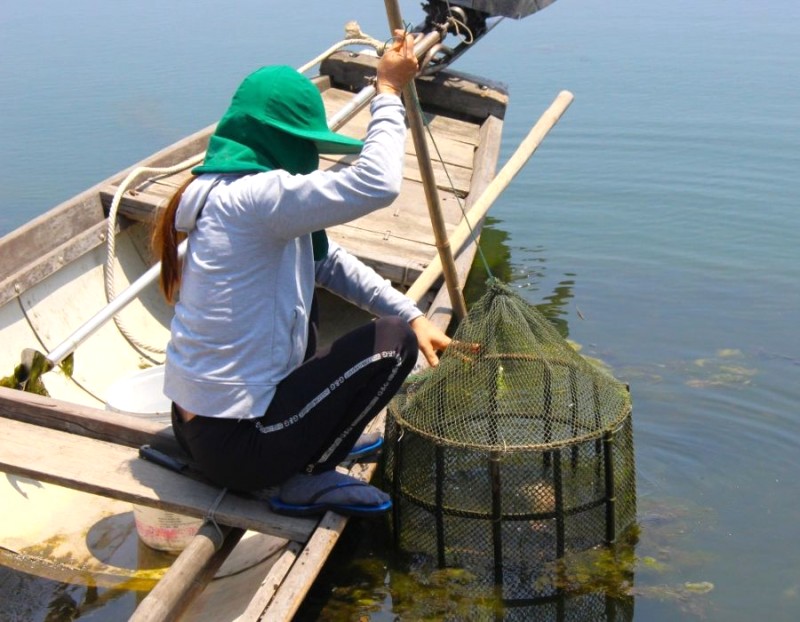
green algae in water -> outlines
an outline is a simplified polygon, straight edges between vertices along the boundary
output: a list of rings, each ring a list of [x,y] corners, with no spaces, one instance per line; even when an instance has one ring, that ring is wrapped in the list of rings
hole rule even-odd
[[[598,547],[545,564],[533,575],[544,591],[558,587],[563,606],[581,608],[608,598],[625,611],[638,599],[663,602],[687,617],[700,618],[706,615],[716,586],[701,575],[708,562],[708,554],[695,548],[686,551],[678,542],[691,527],[692,520],[702,508],[691,508],[676,501],[644,499],[641,509],[640,520],[623,533],[614,548]],[[388,526],[362,525],[359,530],[345,533],[363,553],[366,545],[369,557],[352,557],[353,549],[339,549],[342,557],[335,556],[329,565],[334,576],[334,587],[323,578],[316,588],[324,592],[312,619],[324,621],[380,619],[388,613],[400,620],[493,620],[508,615],[535,615],[538,611],[536,602],[526,604],[524,613],[511,601],[504,601],[481,583],[467,570],[456,568],[437,568],[433,560],[397,552],[390,553]],[[370,529],[379,541],[370,543]]]
[[[685,377],[684,384],[694,389],[735,388],[746,388],[759,373],[758,368],[750,366],[752,359],[740,350],[732,348],[724,348],[716,351],[712,356],[699,358],[689,361],[685,360],[671,361],[639,367],[628,367],[620,370],[620,375],[630,381],[635,380],[657,384],[662,382],[666,374]]]
[[[41,352],[30,349],[26,349],[23,353],[21,363],[14,370],[11,375],[0,378],[0,386],[48,397],[49,393],[41,377],[52,369],[50,362]],[[59,364],[59,368],[68,378],[72,378],[74,367],[74,355],[70,354]]]
[[[635,554],[635,545],[638,540],[640,532],[638,526],[634,525],[626,531],[619,544],[609,547],[597,547],[586,551],[571,553],[546,565],[536,582],[536,586],[540,591],[549,592],[557,590],[572,594],[581,594],[601,592],[614,598],[629,597],[638,560]]]
[[[745,358],[741,350],[730,348],[716,350],[715,356],[711,358],[701,358],[694,361],[692,367],[693,372],[702,371],[705,377],[693,378],[687,381],[687,385],[696,388],[727,386],[746,386],[757,373],[756,369],[750,368],[739,363]]]

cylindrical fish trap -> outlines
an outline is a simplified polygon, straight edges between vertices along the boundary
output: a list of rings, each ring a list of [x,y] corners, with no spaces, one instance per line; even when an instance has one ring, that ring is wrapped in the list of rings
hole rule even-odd
[[[493,282],[459,327],[439,366],[413,379],[391,404],[387,421],[385,479],[394,497],[393,530],[399,549],[427,557],[436,567],[468,569],[478,591],[501,596],[506,603],[552,598],[562,591],[558,585],[542,580],[542,569],[566,554],[613,542],[635,519],[635,478],[630,396],[626,386],[576,352],[538,310],[502,284]]]

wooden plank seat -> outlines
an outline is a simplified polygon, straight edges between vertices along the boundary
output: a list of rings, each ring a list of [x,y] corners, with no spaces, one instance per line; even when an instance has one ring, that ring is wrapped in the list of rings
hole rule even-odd
[[[217,524],[252,530],[300,542],[307,541],[319,521],[313,519],[293,518],[273,514],[264,499],[227,492],[219,500],[221,489],[207,482],[175,472],[140,458],[137,447],[100,439],[104,437],[130,441],[148,441],[165,446],[164,431],[156,426],[157,433],[148,435],[145,429],[118,430],[128,419],[136,427],[135,418],[5,389],[0,389],[0,414],[4,417],[0,433],[0,470],[62,486],[198,518],[207,517],[211,511]],[[29,421],[45,422],[62,429],[53,429]]]

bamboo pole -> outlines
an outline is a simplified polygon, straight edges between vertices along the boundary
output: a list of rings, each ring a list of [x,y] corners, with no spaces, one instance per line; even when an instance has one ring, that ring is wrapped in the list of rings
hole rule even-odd
[[[406,113],[414,144],[424,190],[441,266],[447,288],[456,317],[460,320],[466,316],[466,304],[458,279],[457,271],[441,208],[436,181],[426,138],[424,125],[415,84],[412,80],[404,87],[403,96],[406,106]],[[385,0],[385,4],[390,28],[392,31],[404,28],[398,2],[397,0]]]
[[[244,529],[224,527],[218,528],[207,520],[161,579],[136,608],[128,622],[170,622],[177,619],[213,577],[231,551],[239,541],[244,533]]]
[[[451,235],[450,242],[453,248],[460,249],[472,233],[471,227],[483,218],[491,206],[531,157],[548,133],[555,125],[569,106],[574,98],[573,94],[566,90],[560,92],[520,144],[512,156],[484,191]],[[433,285],[443,272],[441,260],[437,256],[423,271],[406,293],[411,299],[420,299]]]

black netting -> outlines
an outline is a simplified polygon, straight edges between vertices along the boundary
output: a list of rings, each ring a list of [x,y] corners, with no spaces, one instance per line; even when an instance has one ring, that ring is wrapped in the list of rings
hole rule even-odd
[[[429,558],[436,567],[469,569],[477,592],[500,594],[505,602],[546,599],[555,596],[557,589],[537,580],[545,566],[566,554],[613,542],[635,519],[635,475],[629,390],[605,370],[585,360],[563,339],[540,312],[502,284],[494,282],[459,327],[439,366],[414,378],[389,406],[385,475],[394,496],[393,528],[399,548]]]

